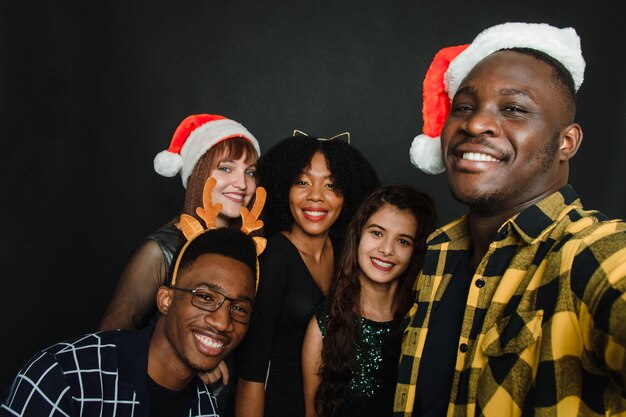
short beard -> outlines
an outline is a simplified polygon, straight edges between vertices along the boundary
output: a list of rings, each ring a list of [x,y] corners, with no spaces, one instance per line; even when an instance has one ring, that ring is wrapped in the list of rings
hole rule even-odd
[[[204,367],[197,363],[192,362],[192,361],[185,353],[181,343],[175,343],[176,337],[175,335],[171,335],[167,329],[163,331],[168,342],[173,348],[178,359],[189,369],[194,373],[205,372],[213,368],[207,368],[205,365]]]
[[[479,210],[491,207],[501,201],[502,191],[496,191],[490,194],[486,194],[471,198],[464,198],[455,193],[448,183],[448,187],[452,195],[455,200],[470,207],[470,208]],[[557,130],[549,141],[547,141],[541,150],[535,154],[534,159],[540,160],[541,172],[545,173],[551,169],[554,163],[559,147],[559,133]]]
[[[213,368],[206,368],[202,367],[198,364],[194,363],[183,353],[182,349],[180,349],[177,345],[176,350],[177,354],[180,360],[191,370],[195,373],[207,372],[208,371]]]
[[[541,152],[538,153],[536,157],[541,160],[542,173],[544,173],[550,170],[554,161],[557,156],[556,155],[559,149],[560,142],[559,141],[559,132],[557,131],[553,136],[544,146]]]
[[[472,208],[473,209],[477,209],[479,210],[485,208],[492,207],[494,203],[500,200],[501,192],[495,192],[490,194],[486,194],[472,198],[464,198],[455,193],[453,189],[448,185],[448,187],[452,195],[455,200]]]

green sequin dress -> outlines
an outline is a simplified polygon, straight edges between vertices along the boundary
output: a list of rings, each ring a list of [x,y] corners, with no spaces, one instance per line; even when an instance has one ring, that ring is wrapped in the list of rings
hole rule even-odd
[[[398,356],[389,351],[389,341],[392,329],[392,322],[377,322],[361,317],[360,321],[361,327],[361,332],[355,343],[356,352],[359,369],[353,372],[349,385],[351,398],[349,399],[354,416],[390,416],[392,411],[393,388],[395,387],[395,371],[397,367],[397,360]],[[318,308],[315,313],[318,325],[323,337],[326,337],[330,306],[330,300],[326,299]]]

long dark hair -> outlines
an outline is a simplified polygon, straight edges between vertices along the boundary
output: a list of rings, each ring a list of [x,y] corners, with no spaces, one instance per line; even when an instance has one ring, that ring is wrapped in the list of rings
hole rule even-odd
[[[349,225],[342,255],[340,259],[330,291],[331,303],[328,324],[321,355],[320,382],[315,398],[316,413],[321,417],[351,416],[347,401],[349,386],[352,375],[358,371],[358,366],[354,343],[358,338],[360,330],[360,296],[361,288],[359,279],[358,250],[362,231],[370,217],[386,205],[392,206],[402,211],[407,210],[417,219],[417,227],[414,250],[408,268],[399,279],[399,283],[394,298],[394,319],[389,350],[398,350],[401,331],[397,331],[410,306],[410,296],[416,276],[422,266],[426,239],[436,229],[437,217],[433,200],[430,196],[406,185],[399,185],[378,188],[366,199]]]

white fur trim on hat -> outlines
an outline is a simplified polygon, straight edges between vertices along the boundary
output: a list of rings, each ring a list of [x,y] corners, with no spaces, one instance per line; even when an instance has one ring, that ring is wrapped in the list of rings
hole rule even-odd
[[[231,119],[221,119],[205,123],[192,131],[182,147],[180,153],[182,160],[182,169],[181,174],[183,185],[186,188],[188,178],[191,174],[197,162],[204,154],[208,150],[213,146],[223,140],[234,137],[242,137],[250,141],[260,157],[260,150],[258,142],[254,136],[241,124]]]
[[[157,173],[163,176],[168,177],[172,177],[176,175],[181,169],[183,164],[183,160],[178,154],[167,151],[169,150],[165,150],[160,152],[155,156],[154,161],[154,168]]]
[[[412,163],[421,170],[426,173],[435,175],[444,172],[445,168],[441,152],[441,142],[439,137],[433,138],[420,134],[414,138],[410,150],[410,158]]]
[[[445,74],[444,80],[448,96],[452,99],[462,81],[478,62],[487,56],[501,49],[518,48],[531,48],[545,53],[560,62],[571,74],[574,81],[576,92],[580,87],[584,78],[585,63],[581,50],[580,39],[573,28],[566,28],[560,29],[547,24],[525,23],[504,23],[486,29],[477,36],[468,48],[453,60]]]

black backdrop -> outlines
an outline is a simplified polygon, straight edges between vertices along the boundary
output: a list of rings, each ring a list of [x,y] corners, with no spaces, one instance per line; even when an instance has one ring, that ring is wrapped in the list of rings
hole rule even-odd
[[[258,137],[263,151],[296,128],[314,135],[330,136],[348,129],[354,145],[365,153],[386,183],[407,182],[435,196],[443,223],[464,211],[448,194],[445,176],[430,177],[412,167],[407,154],[411,140],[421,129],[421,82],[432,56],[440,47],[470,42],[482,28],[507,21],[547,22],[559,26],[573,26],[578,31],[588,66],[580,94],[578,119],[586,133],[583,145],[573,162],[570,179],[589,207],[599,208],[612,217],[624,217],[626,209],[624,154],[625,90],[622,76],[625,72],[623,19],[604,2],[543,1],[539,2],[362,0],[358,1],[293,0],[287,1],[56,1],[0,0],[0,128],[2,156],[0,166],[2,232],[0,247],[2,365],[0,389],[7,387],[12,376],[33,353],[51,343],[95,329],[130,248],[135,242],[172,217],[182,204],[181,178],[166,179],[153,172],[153,155],[166,148],[177,124],[189,113],[220,113],[241,122]]]

